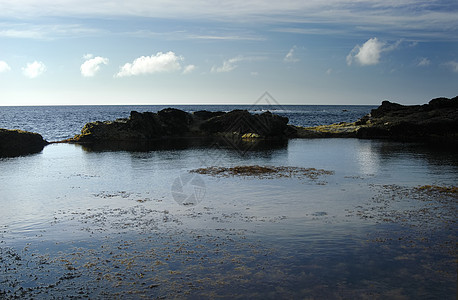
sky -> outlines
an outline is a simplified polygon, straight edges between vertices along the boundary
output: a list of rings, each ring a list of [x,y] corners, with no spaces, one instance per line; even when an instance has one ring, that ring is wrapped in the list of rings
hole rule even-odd
[[[253,104],[267,91],[280,104],[358,104],[379,105],[383,99],[406,104],[423,104],[436,97],[453,97],[458,95],[458,0],[291,0],[276,1],[264,0],[69,0],[0,0],[0,105],[181,104]]]

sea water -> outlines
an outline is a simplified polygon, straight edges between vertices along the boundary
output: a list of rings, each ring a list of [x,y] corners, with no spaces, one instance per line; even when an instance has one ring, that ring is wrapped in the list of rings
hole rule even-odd
[[[148,151],[125,151],[95,150],[78,145],[54,144],[45,147],[41,153],[21,157],[0,159],[0,297],[46,298],[50,297],[137,298],[291,298],[429,298],[454,299],[456,294],[457,194],[418,188],[426,186],[454,187],[458,181],[458,159],[455,153],[443,149],[386,141],[347,139],[294,139],[283,145],[270,149],[252,147],[247,151],[229,147],[208,147],[196,146]],[[284,166],[310,168],[325,171],[314,177],[300,176],[287,177],[215,176],[189,172],[198,168],[248,166],[253,165],[279,167]],[[56,130],[48,138],[59,139],[74,134],[69,130]],[[183,205],[180,196],[191,196],[197,201]],[[17,124],[32,124],[27,121],[16,119]],[[113,118],[124,116],[113,112]]]

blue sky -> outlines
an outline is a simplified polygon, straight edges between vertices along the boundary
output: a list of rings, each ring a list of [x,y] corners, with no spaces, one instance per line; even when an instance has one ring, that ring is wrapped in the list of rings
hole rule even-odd
[[[79,0],[0,0],[0,105],[143,104],[252,104],[267,90],[280,104],[377,104],[386,99],[406,104],[424,103],[438,96],[453,97],[458,95],[458,2],[454,0],[437,1],[409,0],[313,0],[255,1],[229,0],[224,2],[213,0],[186,1],[122,0],[107,1]]]

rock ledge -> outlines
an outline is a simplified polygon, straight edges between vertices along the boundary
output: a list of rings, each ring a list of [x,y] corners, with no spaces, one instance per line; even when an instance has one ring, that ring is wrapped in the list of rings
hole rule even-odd
[[[40,134],[19,130],[0,129],[0,157],[11,157],[18,156],[40,152],[48,142],[44,140]]]

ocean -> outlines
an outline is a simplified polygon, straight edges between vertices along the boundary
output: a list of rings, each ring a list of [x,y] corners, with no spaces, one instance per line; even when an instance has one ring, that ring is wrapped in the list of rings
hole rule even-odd
[[[0,298],[44,299],[53,298],[129,299],[181,298],[190,299],[373,299],[456,299],[456,265],[458,234],[458,201],[456,187],[458,180],[458,158],[455,152],[414,143],[403,143],[380,140],[340,139],[293,139],[274,147],[250,148],[247,152],[235,147],[202,146],[135,151],[90,148],[83,145],[59,143],[47,145],[40,153],[18,157],[0,158]],[[166,106],[57,106],[53,107],[1,107],[0,127],[19,128],[40,133],[49,141],[61,140],[78,134],[85,122],[129,117],[130,111],[158,111]],[[247,107],[256,114],[267,109],[289,117],[292,124],[306,126],[355,120],[370,112],[371,106],[287,106],[274,110],[270,107]],[[242,106],[178,106],[184,110],[231,110]],[[269,170],[263,173],[245,172],[240,170]]]
[[[86,123],[96,121],[106,121],[129,117],[131,111],[143,112],[148,111],[155,112],[171,106],[165,105],[143,105],[139,106],[125,105],[114,106],[109,105],[105,106],[42,106],[0,107],[0,128],[17,129],[40,133],[48,141],[56,141],[66,139],[78,134]],[[342,122],[353,122],[370,112],[375,106],[322,105],[287,105],[283,106],[277,105],[179,105],[174,107],[189,112],[202,110],[215,111],[230,111],[236,109],[246,109],[253,113],[268,111],[289,118],[290,124],[307,127]]]

